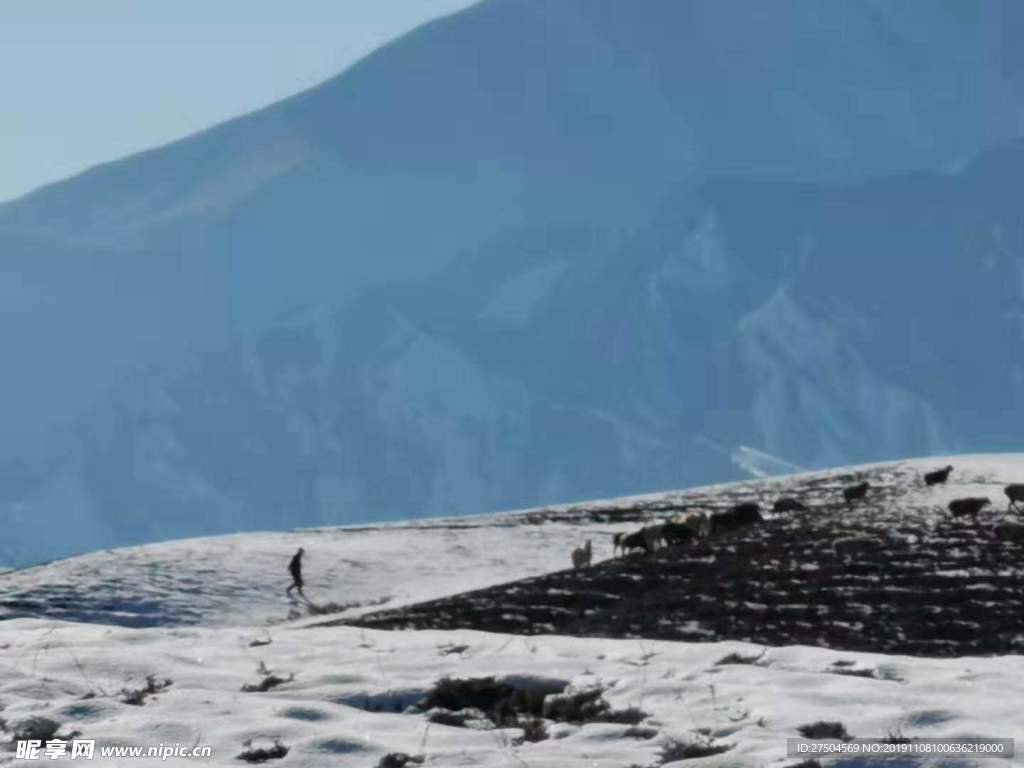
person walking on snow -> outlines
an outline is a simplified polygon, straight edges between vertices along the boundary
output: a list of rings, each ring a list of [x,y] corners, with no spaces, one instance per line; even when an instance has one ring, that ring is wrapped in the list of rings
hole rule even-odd
[[[305,598],[303,588],[304,584],[301,571],[302,565],[301,559],[305,551],[300,547],[289,563],[288,567],[293,583],[286,589],[286,594],[290,596],[293,589],[297,589],[300,595]]]

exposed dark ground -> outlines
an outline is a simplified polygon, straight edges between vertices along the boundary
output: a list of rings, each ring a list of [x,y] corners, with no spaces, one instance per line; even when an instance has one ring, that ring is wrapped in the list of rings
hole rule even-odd
[[[1005,517],[1002,511],[982,515],[979,520],[953,521],[941,505],[910,506],[904,498],[908,486],[921,484],[915,472],[889,465],[865,474],[802,479],[784,490],[810,506],[808,511],[775,516],[752,528],[708,541],[607,560],[577,571],[567,570],[339,622],[377,629],[470,629],[509,633],[695,641],[738,640],[774,645],[806,644],[850,650],[933,656],[1019,653],[1024,647],[1024,543],[997,539],[992,526]],[[758,500],[770,507],[769,490],[745,487],[685,497],[686,508],[724,509],[740,501]],[[669,516],[674,511],[640,506],[576,508],[569,512],[582,522],[617,522],[651,514]],[[866,477],[874,486],[867,500],[851,507],[842,503],[841,488]],[[992,498],[1001,505],[1000,490],[993,488]]]
[[[1007,518],[1024,523],[1006,510],[1002,479],[957,470],[949,488],[925,489],[915,464],[886,464],[855,473],[810,475],[548,509],[457,519],[411,521],[395,528],[366,527],[370,530],[406,531],[411,528],[506,528],[512,541],[524,525],[542,537],[547,524],[579,525],[579,542],[592,538],[597,552],[608,552],[612,532],[631,529],[684,512],[724,510],[739,502],[759,501],[766,510],[781,495],[799,498],[809,510],[772,516],[747,530],[690,545],[602,561],[580,571],[565,570],[408,606],[329,621],[383,629],[422,628],[466,628],[497,632],[708,641],[728,639],[773,645],[807,644],[843,649],[932,656],[1021,653],[1024,645],[1024,541],[1000,541],[993,526]],[[51,577],[18,581],[14,572],[0,584],[0,618],[39,617],[133,626],[172,626],[202,623],[223,604],[255,602],[285,586],[225,577],[206,554],[193,559],[152,561],[153,553],[127,552],[76,568],[54,568]],[[952,496],[989,495],[997,505],[976,519],[953,520],[944,505]],[[864,479],[873,486],[866,500],[849,507],[842,501],[842,488]]]

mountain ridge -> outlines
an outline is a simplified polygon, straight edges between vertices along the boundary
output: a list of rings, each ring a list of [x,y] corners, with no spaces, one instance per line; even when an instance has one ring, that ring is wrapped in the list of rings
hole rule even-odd
[[[1019,291],[1021,225],[1003,196],[1018,186],[1010,159],[1024,152],[1020,142],[956,175],[922,175],[837,186],[728,182],[672,196],[646,227],[622,239],[608,238],[600,228],[546,226],[492,241],[433,276],[370,288],[347,302],[315,305],[263,332],[185,359],[181,366],[141,377],[79,423],[59,465],[79,469],[43,472],[43,487],[81,487],[63,502],[120,544],[150,540],[174,520],[179,532],[210,533],[249,527],[378,519],[513,507],[738,477],[732,453],[744,445],[804,467],[980,447],[1011,447],[1021,401],[1013,383],[1024,374],[1012,354],[996,358],[974,339],[999,337],[1007,350],[1020,346],[1024,293]],[[47,518],[47,491],[14,496],[23,521]],[[932,222],[888,231],[872,221],[916,218]],[[898,260],[909,249],[935,261],[925,270]],[[950,306],[972,307],[970,314],[948,312]],[[964,400],[967,387],[987,395]]]
[[[40,557],[37,521],[77,519],[91,546],[135,540],[170,528],[320,521],[334,502],[381,517],[509,506],[737,476],[729,453],[744,445],[801,466],[1015,444],[1010,426],[1019,412],[1018,317],[1024,277],[1016,212],[1020,143],[994,144],[1022,132],[1015,84],[1024,66],[999,39],[1024,21],[1013,2],[972,9],[950,2],[910,11],[895,3],[850,3],[828,13],[815,3],[792,0],[753,20],[740,4],[650,2],[630,5],[503,0],[482,4],[405,36],[336,79],[249,117],[0,207],[0,283],[7,320],[0,335],[9,363],[0,410],[0,511]],[[296,330],[280,317],[316,306],[333,319]]]

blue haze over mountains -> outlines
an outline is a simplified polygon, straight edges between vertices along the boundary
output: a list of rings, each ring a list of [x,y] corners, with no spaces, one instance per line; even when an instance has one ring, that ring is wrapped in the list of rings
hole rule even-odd
[[[735,479],[745,474],[733,456],[744,445],[806,468],[927,453],[1019,449],[1024,404],[1024,75],[1024,6],[1016,2],[643,0],[490,0],[414,31],[318,88],[174,144],[109,164],[0,207],[0,334],[4,359],[0,408],[0,564],[20,565],[98,547],[209,533],[477,512]]]

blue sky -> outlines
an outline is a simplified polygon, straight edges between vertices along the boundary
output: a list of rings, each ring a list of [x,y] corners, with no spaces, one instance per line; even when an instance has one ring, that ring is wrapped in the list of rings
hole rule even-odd
[[[0,0],[0,202],[99,163],[167,142],[300,91],[339,72],[375,48],[427,20],[471,5],[471,0],[185,0]]]

